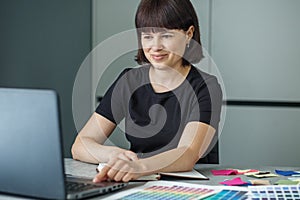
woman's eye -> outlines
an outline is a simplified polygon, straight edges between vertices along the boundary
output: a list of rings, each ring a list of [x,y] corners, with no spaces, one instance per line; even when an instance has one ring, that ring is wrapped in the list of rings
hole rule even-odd
[[[167,39],[173,37],[173,35],[169,34],[165,34],[163,35],[162,36],[162,37]]]
[[[148,35],[144,35],[142,38],[146,40],[148,40],[152,38],[152,36]]]

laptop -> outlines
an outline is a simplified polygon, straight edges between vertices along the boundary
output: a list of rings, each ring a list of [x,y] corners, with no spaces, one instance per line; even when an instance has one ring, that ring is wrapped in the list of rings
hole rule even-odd
[[[0,89],[0,158],[1,162],[0,167],[0,193],[13,194],[45,199],[81,199],[114,191],[125,187],[128,183],[114,182],[106,182],[95,184],[89,179],[74,177],[66,177],[64,169],[64,160],[62,150],[62,137],[60,123],[60,117],[57,93],[53,90],[43,89],[2,88],[1,88]]]

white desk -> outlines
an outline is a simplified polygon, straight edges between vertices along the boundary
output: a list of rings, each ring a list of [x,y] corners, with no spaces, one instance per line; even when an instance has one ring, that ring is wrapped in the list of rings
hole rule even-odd
[[[236,177],[240,177],[244,180],[250,180],[254,178],[247,177],[243,175],[223,176],[214,176],[211,174],[211,170],[214,169],[237,168],[235,169],[257,169],[265,171],[271,171],[273,174],[275,169],[286,170],[293,170],[300,171],[300,167],[283,167],[277,166],[279,167],[269,166],[254,166],[256,165],[250,166],[223,166],[215,164],[196,164],[195,169],[200,171],[204,175],[210,179],[208,180],[193,180],[171,179],[167,179],[174,181],[180,181],[189,183],[209,185],[221,185],[218,183],[228,179],[232,179]],[[70,159],[65,159],[66,173],[78,176],[93,177],[96,175],[96,165],[81,162]],[[269,180],[273,185],[277,180],[287,179],[287,177],[279,176],[280,177],[268,178],[264,178],[264,180]],[[143,182],[131,182],[124,190],[144,184]],[[114,193],[108,194],[91,198],[94,199],[104,199]]]
[[[246,177],[242,175],[232,176],[214,176],[211,174],[211,170],[214,169],[237,168],[235,169],[251,169],[249,168],[270,171],[274,173],[274,169],[289,170],[295,170],[300,171],[300,167],[285,167],[263,166],[265,167],[257,166],[226,166],[207,164],[196,164],[195,169],[200,171],[201,173],[209,178],[209,180],[192,180],[172,179],[168,179],[174,181],[178,181],[197,184],[214,185],[221,185],[218,183],[227,179],[231,179],[236,177],[240,177],[244,180],[249,180],[254,178]],[[65,161],[65,166],[66,174],[70,174],[76,176],[80,176],[93,178],[96,174],[96,167],[97,165],[76,161],[72,159],[66,158]],[[0,195],[0,199],[15,200],[26,199],[18,197],[5,195]],[[124,190],[138,186],[143,185],[143,182],[130,182],[130,184],[122,190]],[[268,178],[265,180],[269,180],[272,184],[281,179],[287,179],[287,177],[280,176],[273,178]],[[114,193],[108,194],[91,198],[92,199],[104,199]],[[31,198],[26,198],[29,199]]]

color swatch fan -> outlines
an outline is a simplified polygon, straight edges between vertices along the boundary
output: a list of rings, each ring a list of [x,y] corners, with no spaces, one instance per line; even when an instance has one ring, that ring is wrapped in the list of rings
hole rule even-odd
[[[276,199],[282,200],[300,200],[300,185],[294,186],[296,185],[288,185],[284,186],[280,185],[282,186],[249,186],[249,199],[256,200],[278,200]]]

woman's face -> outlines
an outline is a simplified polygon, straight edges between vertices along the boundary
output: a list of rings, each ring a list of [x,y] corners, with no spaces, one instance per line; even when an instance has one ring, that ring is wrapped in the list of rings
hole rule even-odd
[[[185,51],[186,47],[193,35],[193,27],[189,27],[191,28],[187,31],[172,29],[164,29],[158,32],[142,32],[141,37],[141,42],[144,53],[149,62],[155,67],[161,68],[170,67],[174,68],[181,67],[182,63],[182,57]]]

